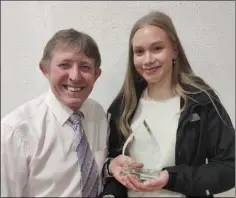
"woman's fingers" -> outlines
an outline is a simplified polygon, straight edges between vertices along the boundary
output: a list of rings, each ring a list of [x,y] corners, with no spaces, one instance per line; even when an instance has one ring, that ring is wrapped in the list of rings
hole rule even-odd
[[[129,177],[131,183],[132,183],[135,188],[139,191],[146,191],[146,187],[144,186],[142,181],[138,179],[139,178],[135,175],[131,174],[127,176]]]
[[[131,167],[138,168],[143,168],[144,164],[142,163],[138,163],[140,162],[131,161],[133,162],[129,162],[129,166]]]
[[[124,180],[125,186],[126,186],[130,189],[136,192],[140,191],[141,190],[137,189],[130,179],[128,175],[126,176],[124,176]]]
[[[158,179],[149,179],[151,180],[147,180],[143,182],[144,185],[148,191],[153,191],[162,189],[163,187],[164,186],[162,181]]]
[[[134,191],[137,191],[137,189],[132,183],[128,177],[127,175],[122,175],[118,172],[120,171],[116,171],[114,175],[114,176],[116,179],[117,180],[123,185],[130,189]]]
[[[149,192],[161,189],[162,187],[162,183],[160,181],[152,179],[153,180],[149,180],[143,181],[139,180],[136,175],[130,174],[128,175],[116,175],[115,178],[123,185],[132,190],[136,192],[145,192],[149,191]]]

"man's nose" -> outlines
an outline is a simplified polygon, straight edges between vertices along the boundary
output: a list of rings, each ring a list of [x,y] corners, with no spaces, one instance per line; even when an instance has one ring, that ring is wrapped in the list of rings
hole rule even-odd
[[[79,67],[75,65],[74,65],[70,68],[69,73],[69,77],[71,81],[75,81],[76,82],[80,80],[81,79],[81,75]]]

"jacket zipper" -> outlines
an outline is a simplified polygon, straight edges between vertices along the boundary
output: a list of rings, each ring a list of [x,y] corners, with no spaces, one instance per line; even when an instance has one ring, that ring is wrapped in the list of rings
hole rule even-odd
[[[176,142],[175,151],[176,165],[179,164],[180,157],[181,153],[180,154],[179,148],[183,135],[184,131],[182,130],[180,131],[181,127],[183,130],[183,126],[187,123],[188,123],[191,118],[190,116],[191,116],[194,109],[198,106],[200,106],[200,104],[195,104],[188,108],[191,109],[187,112],[186,110],[188,109],[184,110],[186,111],[186,113],[181,119],[178,126],[176,136]]]

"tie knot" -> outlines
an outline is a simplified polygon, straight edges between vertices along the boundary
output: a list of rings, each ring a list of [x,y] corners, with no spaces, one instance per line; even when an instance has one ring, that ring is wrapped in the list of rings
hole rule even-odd
[[[81,122],[82,114],[80,112],[76,113],[78,112],[74,113],[70,116],[69,120],[72,124],[73,125],[77,124]]]

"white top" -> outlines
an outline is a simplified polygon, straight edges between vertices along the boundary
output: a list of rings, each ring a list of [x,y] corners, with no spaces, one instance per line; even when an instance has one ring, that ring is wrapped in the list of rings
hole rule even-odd
[[[55,97],[50,91],[31,101],[27,102],[2,119],[1,124],[1,197],[11,197],[15,196],[20,197],[24,196],[31,197],[44,197],[48,196],[59,197],[77,197],[81,196],[81,188],[79,184],[81,176],[76,153],[73,146],[73,129],[68,125],[67,121],[73,112],[72,110],[60,103]],[[105,113],[102,107],[92,99],[87,99],[80,109],[84,115],[83,126],[91,148],[98,166],[100,175],[107,155],[108,124]],[[102,180],[100,180],[100,192],[102,187]]]
[[[175,97],[165,100],[160,101],[146,100],[143,98],[140,99],[137,109],[131,124],[131,128],[133,132],[134,138],[129,142],[128,147],[129,155],[137,161],[144,163],[144,168],[158,169],[161,170],[162,168],[175,165],[175,150],[176,132],[177,130],[180,112],[180,96],[175,96]],[[152,197],[150,196],[159,197],[171,197],[175,196],[179,197],[184,195],[177,193],[162,189],[163,190],[152,192],[138,192],[128,191],[129,197]],[[145,127],[143,123],[144,119],[154,135],[155,139],[152,139]]]

